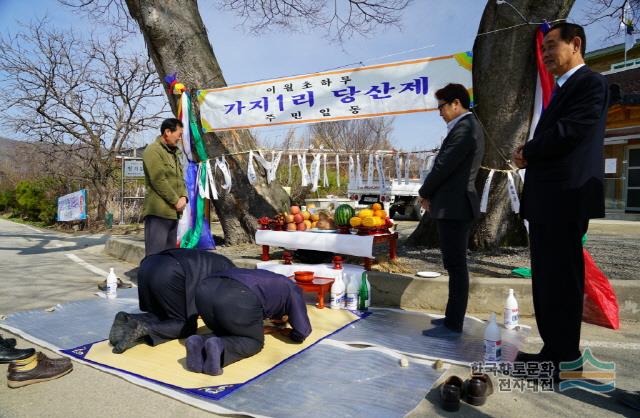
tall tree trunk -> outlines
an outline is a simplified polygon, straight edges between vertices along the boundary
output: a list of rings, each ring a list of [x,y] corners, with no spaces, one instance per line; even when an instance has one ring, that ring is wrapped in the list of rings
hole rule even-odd
[[[179,81],[191,89],[215,88],[227,86],[208,39],[206,30],[199,13],[196,0],[167,1],[159,0],[126,0],[130,14],[136,20],[145,39],[149,53],[162,80],[168,74],[177,72]],[[256,227],[256,218],[262,216],[271,216],[288,206],[290,199],[282,187],[277,183],[267,184],[264,169],[256,166],[258,179],[254,186],[249,183],[246,174],[247,154],[227,157],[231,172],[233,184],[230,193],[221,193],[218,200],[212,201],[223,228],[226,243],[233,244],[252,241]],[[215,134],[211,133],[204,135],[205,142],[209,156],[214,157],[229,153],[248,150],[257,148],[255,141],[248,131],[242,130]],[[175,114],[177,103],[177,96],[168,95],[170,104]],[[191,100],[198,116],[199,114],[195,100]]]
[[[525,23],[516,11],[507,4],[498,5],[493,1],[488,1],[481,20],[473,50],[473,82],[475,111],[485,130],[486,149],[482,166],[506,171],[512,168],[507,161],[516,147],[525,143],[530,127],[536,83],[535,38],[537,27],[533,25],[525,25],[503,30],[498,30]],[[519,216],[513,213],[507,191],[507,176],[505,172],[496,172],[492,179],[487,213],[478,220],[472,232],[470,247],[475,249],[492,248],[503,246],[526,245],[527,239],[523,223]],[[547,1],[525,0],[511,0],[511,4],[530,22],[553,21],[566,18],[575,0],[551,0]],[[436,246],[438,241],[433,221],[426,216],[407,242],[416,245]],[[481,168],[476,183],[477,191],[481,194],[489,171]],[[520,176],[513,174],[516,187],[521,188]]]

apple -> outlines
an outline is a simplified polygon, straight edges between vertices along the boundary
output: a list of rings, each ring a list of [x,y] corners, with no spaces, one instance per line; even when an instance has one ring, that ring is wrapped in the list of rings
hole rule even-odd
[[[287,223],[287,231],[296,231],[297,229],[297,227],[295,223]]]
[[[299,206],[291,206],[290,209],[290,213],[294,215],[299,214],[301,212]]]
[[[294,215],[294,222],[297,224],[302,223],[304,220],[303,216],[299,213],[298,213]]]
[[[305,231],[307,228],[306,224],[303,222],[297,224],[297,230],[300,231]]]
[[[286,216],[285,214],[285,219],[286,223],[295,223],[294,219],[294,215],[287,214]]]

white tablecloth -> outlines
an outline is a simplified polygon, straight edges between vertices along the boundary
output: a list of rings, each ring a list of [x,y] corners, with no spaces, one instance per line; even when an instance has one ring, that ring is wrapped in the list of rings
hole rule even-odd
[[[256,244],[287,248],[288,249],[302,249],[324,251],[341,254],[364,257],[373,258],[372,252],[374,236],[362,236],[346,234],[328,233],[302,232],[275,231],[267,230],[258,230],[255,237]]]

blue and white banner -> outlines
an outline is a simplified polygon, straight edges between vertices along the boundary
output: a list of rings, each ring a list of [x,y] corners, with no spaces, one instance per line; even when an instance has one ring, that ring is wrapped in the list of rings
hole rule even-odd
[[[207,132],[288,124],[313,123],[326,121],[383,116],[437,110],[437,101],[434,95],[435,91],[449,83],[461,83],[471,91],[472,80],[471,67],[471,51],[452,55],[325,72],[198,91],[203,131]]]
[[[87,196],[86,189],[83,189],[76,192],[62,196],[58,198],[57,213],[57,221],[66,221],[83,220],[87,218]]]

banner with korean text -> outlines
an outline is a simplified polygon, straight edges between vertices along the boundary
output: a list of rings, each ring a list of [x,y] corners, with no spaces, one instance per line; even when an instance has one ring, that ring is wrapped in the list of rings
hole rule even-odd
[[[449,83],[463,84],[472,94],[472,52],[465,52],[452,55],[310,74],[214,89],[200,90],[198,94],[202,127],[205,132],[258,127],[384,116],[437,110],[437,101],[434,92]]]
[[[58,198],[57,213],[57,221],[61,222],[64,221],[83,220],[87,218],[87,196],[86,189],[83,189],[76,192],[62,196]]]

